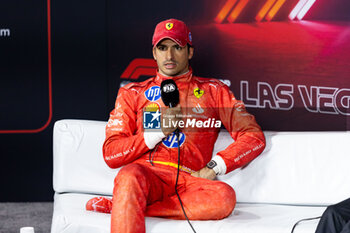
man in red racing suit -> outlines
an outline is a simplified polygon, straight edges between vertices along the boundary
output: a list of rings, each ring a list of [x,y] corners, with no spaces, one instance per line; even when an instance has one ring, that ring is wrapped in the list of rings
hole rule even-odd
[[[87,209],[103,212],[112,212],[111,219],[111,232],[145,232],[145,216],[153,216],[177,219],[185,219],[180,203],[175,193],[175,185],[178,158],[177,139],[174,133],[166,135],[162,130],[157,132],[145,130],[145,112],[151,112],[153,116],[158,117],[157,113],[170,109],[164,105],[160,93],[160,85],[163,80],[174,79],[179,90],[179,104],[182,115],[187,116],[195,115],[202,123],[206,121],[210,128],[200,128],[203,124],[196,124],[192,121],[180,130],[179,140],[180,148],[180,172],[177,187],[180,196],[186,213],[189,219],[197,220],[221,219],[230,215],[236,204],[235,193],[233,189],[224,182],[211,180],[217,175],[223,175],[247,164],[259,155],[265,147],[265,138],[254,117],[246,111],[243,103],[237,99],[226,85],[216,79],[200,78],[193,75],[193,71],[188,65],[188,61],[193,54],[192,42],[186,26],[182,21],[171,19],[158,24],[153,38],[154,54],[159,69],[156,76],[141,83],[132,83],[120,88],[115,105],[115,109],[111,113],[106,128],[106,137],[103,147],[103,157],[109,167],[114,168],[124,166],[117,175],[114,182],[113,202],[94,198],[87,203]],[[213,148],[220,129],[219,122],[223,124],[234,140],[232,144],[212,157]],[[93,207],[96,202],[103,203],[103,208],[97,209]],[[184,67],[182,67],[181,53],[186,53]],[[172,53],[163,59],[160,54],[165,51]],[[180,23],[183,28],[176,28]],[[174,34],[168,34],[173,30]],[[178,67],[180,72],[175,71]]]

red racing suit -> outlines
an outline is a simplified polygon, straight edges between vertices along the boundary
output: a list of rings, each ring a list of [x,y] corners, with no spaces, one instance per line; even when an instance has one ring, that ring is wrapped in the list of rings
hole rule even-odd
[[[185,114],[192,114],[212,120],[220,120],[235,141],[224,150],[219,152],[212,158],[213,147],[221,128],[214,128],[207,130],[182,128],[180,138],[180,145],[181,171],[179,183],[185,208],[188,213],[190,219],[219,219],[225,217],[231,213],[235,204],[235,196],[232,188],[220,181],[211,181],[189,175],[192,171],[197,171],[204,167],[212,159],[216,161],[219,175],[228,173],[247,164],[259,155],[265,147],[265,138],[254,117],[246,111],[243,103],[236,98],[226,85],[215,79],[200,78],[193,75],[191,68],[186,74],[175,77],[166,77],[158,73],[155,77],[139,83],[132,83],[120,88],[114,109],[111,113],[106,128],[106,137],[103,147],[103,157],[109,167],[116,168],[126,165],[117,175],[113,194],[112,223],[112,232],[145,232],[144,216],[160,216],[180,219],[184,218],[173,190],[176,174],[176,167],[178,159],[177,141],[175,135],[169,135],[167,139],[162,132],[148,132],[144,130],[144,109],[155,107],[161,109],[165,107],[160,95],[160,84],[165,79],[172,78],[177,84],[179,91],[179,103]],[[214,192],[202,194],[198,193],[206,187]],[[213,203],[217,203],[215,210],[210,210]],[[228,209],[225,213],[218,213],[217,210]],[[186,190],[191,190],[192,195],[186,195]],[[206,203],[203,199],[210,199],[210,195],[214,196]],[[218,198],[218,193],[223,193],[222,198]],[[193,209],[201,209],[198,213]],[[231,199],[231,203],[224,203]],[[150,165],[152,160],[154,166]]]

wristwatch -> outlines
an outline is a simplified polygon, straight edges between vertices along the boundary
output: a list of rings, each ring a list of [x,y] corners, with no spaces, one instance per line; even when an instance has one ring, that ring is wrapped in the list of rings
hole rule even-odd
[[[211,169],[213,169],[216,175],[220,174],[219,173],[219,169],[216,162],[217,161],[211,160],[206,166]]]

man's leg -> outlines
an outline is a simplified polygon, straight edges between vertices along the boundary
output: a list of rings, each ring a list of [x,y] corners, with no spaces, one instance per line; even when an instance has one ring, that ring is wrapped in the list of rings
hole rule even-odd
[[[114,181],[113,200],[111,219],[111,232],[114,233],[134,233],[136,232],[141,233],[145,232],[145,221],[144,217],[147,204],[155,202],[162,199],[163,195],[167,195],[166,190],[164,190],[164,186],[166,183],[164,177],[155,175],[156,172],[147,166],[138,164],[128,164],[120,170]],[[163,176],[168,177],[168,174]]]
[[[236,204],[236,199],[234,190],[228,184],[218,181],[213,181],[195,177],[181,172],[179,179],[178,188],[179,194],[184,206],[184,208],[189,219],[194,220],[211,220],[224,218],[231,214]],[[148,207],[147,205],[146,214],[148,216],[153,216],[166,217],[174,219],[185,219],[181,206],[176,195],[175,194],[161,201],[156,202]]]
[[[349,221],[350,219],[350,198],[348,199],[343,201],[337,204],[329,206],[323,214],[321,219],[317,227],[316,232],[317,233],[338,233],[342,232],[342,230]]]

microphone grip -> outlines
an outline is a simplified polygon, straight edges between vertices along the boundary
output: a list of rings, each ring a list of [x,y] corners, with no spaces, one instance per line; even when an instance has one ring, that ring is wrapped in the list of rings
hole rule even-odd
[[[174,132],[177,138],[179,138],[180,129],[179,131],[178,127]]]
[[[179,132],[181,131],[177,128],[174,132],[177,137],[179,137]],[[170,102],[169,105],[170,108],[176,107],[175,106],[174,107],[172,102]]]

